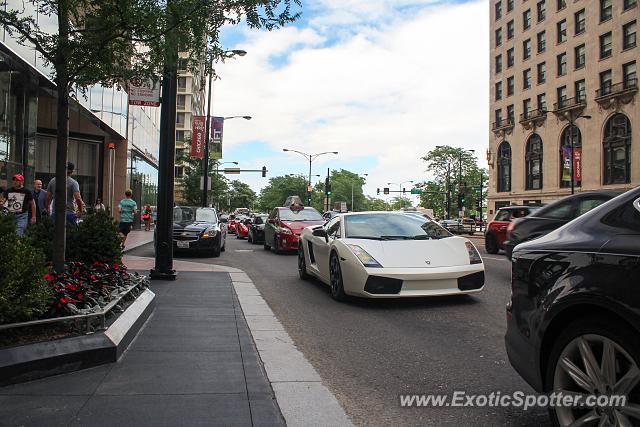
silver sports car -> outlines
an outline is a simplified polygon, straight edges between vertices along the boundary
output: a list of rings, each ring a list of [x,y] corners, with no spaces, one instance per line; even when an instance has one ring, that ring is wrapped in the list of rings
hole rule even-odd
[[[301,232],[298,259],[298,267],[300,278],[307,279],[314,276],[331,287],[331,296],[337,300],[343,300],[348,295],[372,298],[388,298],[464,294],[479,292],[484,288],[484,264],[475,246],[466,238],[455,236],[435,222],[420,215],[409,215],[397,212],[364,212],[342,214],[332,219],[323,226],[308,227]]]

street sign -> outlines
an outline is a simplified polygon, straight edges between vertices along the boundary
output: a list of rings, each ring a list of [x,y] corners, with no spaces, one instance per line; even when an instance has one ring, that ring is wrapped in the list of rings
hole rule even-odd
[[[224,171],[225,174],[240,174],[240,168],[225,168]]]
[[[340,212],[347,212],[347,203],[345,201],[341,201],[340,204]]]
[[[422,190],[418,188],[412,188],[410,192],[412,194],[422,194]]]
[[[128,91],[128,104],[138,106],[147,106],[156,107],[160,106],[160,89],[161,85],[159,81],[157,82],[150,80],[143,81],[138,79],[134,79],[129,82]]]

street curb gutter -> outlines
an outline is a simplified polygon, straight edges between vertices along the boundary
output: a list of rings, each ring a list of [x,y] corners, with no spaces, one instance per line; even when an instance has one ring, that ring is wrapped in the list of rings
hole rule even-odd
[[[275,393],[276,399],[286,423],[289,427],[306,426],[354,426],[351,422],[336,398],[323,383],[318,373],[297,348],[288,334],[273,313],[247,274],[243,270],[217,265],[215,267],[228,272],[230,276],[237,296],[269,381]]]

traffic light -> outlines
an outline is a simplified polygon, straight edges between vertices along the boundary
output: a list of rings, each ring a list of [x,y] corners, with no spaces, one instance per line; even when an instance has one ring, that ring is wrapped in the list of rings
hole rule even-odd
[[[331,190],[331,183],[329,178],[328,176],[325,180],[325,194],[328,196],[330,196],[332,191]]]
[[[479,210],[482,208],[482,199],[478,198],[476,201],[476,209]]]
[[[385,187],[384,189],[383,187],[383,191],[384,195],[388,195],[389,193],[389,188]]]
[[[266,174],[267,170],[266,166],[263,166],[262,169],[262,177],[266,177]]]
[[[403,196],[406,192],[406,189],[404,188],[402,188],[402,190]]]
[[[381,194],[380,193],[380,188],[377,188],[377,195]]]
[[[463,207],[465,202],[465,197],[464,193],[459,193],[458,196],[458,210],[462,210]]]

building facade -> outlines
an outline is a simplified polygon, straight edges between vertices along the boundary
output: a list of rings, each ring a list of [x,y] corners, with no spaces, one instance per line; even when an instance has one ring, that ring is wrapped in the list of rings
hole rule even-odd
[[[178,83],[176,125],[176,159],[179,159],[186,155],[190,155],[192,131],[192,120],[194,116],[203,115],[205,106],[205,78],[204,63],[195,69],[190,69],[187,59],[189,53],[181,52],[178,67]],[[182,179],[186,165],[176,161],[174,188],[174,197],[177,203],[183,203],[182,192]]]
[[[500,207],[517,204],[545,204],[570,194],[572,185],[575,192],[606,188],[623,191],[640,185],[640,112],[637,67],[640,60],[640,50],[637,45],[638,0],[491,0],[490,90],[491,133],[487,159],[489,167],[489,185],[488,212],[490,218]]]

